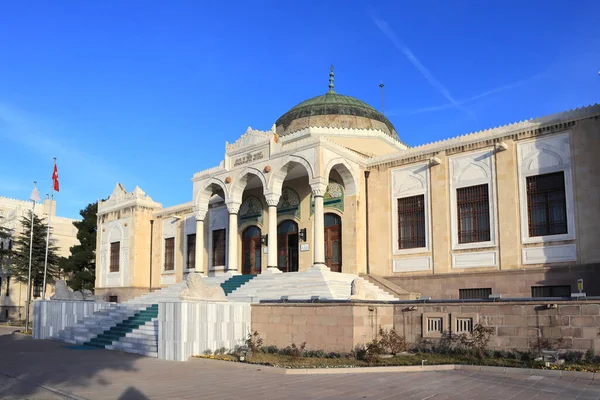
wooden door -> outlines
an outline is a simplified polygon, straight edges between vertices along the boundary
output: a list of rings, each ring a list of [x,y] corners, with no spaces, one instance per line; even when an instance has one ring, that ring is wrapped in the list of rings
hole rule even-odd
[[[332,272],[342,272],[342,247],[341,218],[334,214],[325,214],[325,262]]]
[[[261,254],[262,249],[261,242],[261,232],[259,228],[255,226],[251,226],[244,230],[242,237],[243,238],[242,245],[242,252],[243,256],[242,263],[242,274],[257,274],[261,272]]]

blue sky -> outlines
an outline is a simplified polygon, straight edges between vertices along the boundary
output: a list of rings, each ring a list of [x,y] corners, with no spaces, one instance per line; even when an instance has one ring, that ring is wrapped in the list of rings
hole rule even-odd
[[[600,38],[598,1],[395,1],[209,2],[113,1],[31,1],[3,2],[0,17],[0,195],[28,199],[33,179],[38,181],[42,195],[50,191],[53,156],[58,158],[61,191],[57,196],[59,215],[75,217],[86,204],[108,196],[118,181],[131,190],[137,185],[166,207],[191,200],[193,173],[218,164],[223,157],[225,141],[233,142],[249,127],[267,129],[294,104],[327,91],[329,65],[335,64],[337,93],[352,95],[380,108],[379,81],[385,82],[387,114],[405,143],[416,145],[598,102],[600,95]]]

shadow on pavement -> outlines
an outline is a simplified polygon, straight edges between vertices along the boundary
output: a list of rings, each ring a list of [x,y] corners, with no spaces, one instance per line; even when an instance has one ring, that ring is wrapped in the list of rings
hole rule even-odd
[[[142,356],[81,346],[74,346],[51,340],[35,340],[27,336],[16,334],[11,334],[5,331],[0,336],[0,352],[2,361],[0,373],[18,378],[21,383],[10,388],[10,395],[19,398],[27,398],[37,392],[40,386],[56,389],[65,393],[80,392],[86,393],[93,397],[93,393],[102,390],[102,386],[108,385],[113,381],[119,378],[119,372],[137,371],[135,364]],[[145,395],[131,385],[118,399],[148,399]],[[0,387],[0,398],[4,398],[8,394],[5,387]]]

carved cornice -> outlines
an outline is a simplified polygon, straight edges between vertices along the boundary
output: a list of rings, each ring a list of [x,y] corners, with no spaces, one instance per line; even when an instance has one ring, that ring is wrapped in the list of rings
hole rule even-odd
[[[238,150],[247,148],[247,147],[259,144],[267,144],[273,137],[275,133],[275,126],[274,126],[268,131],[253,130],[251,127],[248,127],[245,133],[238,139],[234,143],[230,143],[226,142],[226,152],[232,152]]]
[[[372,158],[366,162],[371,167],[377,167],[385,165],[394,165],[419,161],[425,157],[444,151],[448,154],[452,154],[468,150],[473,150],[488,146],[492,146],[504,139],[519,139],[566,130],[573,126],[577,120],[592,118],[600,116],[600,105],[595,104],[589,106],[530,120],[522,121],[502,126],[463,135],[414,147],[402,152],[384,155]]]
[[[156,202],[141,189],[137,186],[132,192],[127,192],[123,185],[119,183],[117,183],[112,193],[106,201],[99,201],[98,206],[98,215],[106,214],[106,213],[127,207],[136,206],[142,206],[150,208],[162,208],[161,204]]]

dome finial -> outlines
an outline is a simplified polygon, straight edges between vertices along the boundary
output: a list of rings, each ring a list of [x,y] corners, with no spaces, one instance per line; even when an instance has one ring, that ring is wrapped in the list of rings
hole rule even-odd
[[[329,81],[329,89],[328,93],[335,93],[334,88],[334,67],[332,64],[330,68]]]

